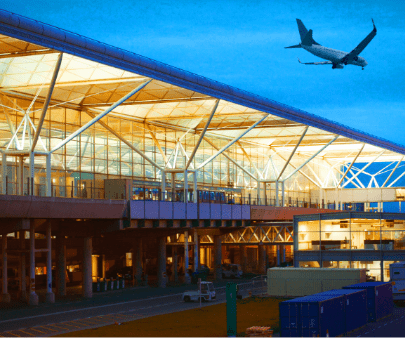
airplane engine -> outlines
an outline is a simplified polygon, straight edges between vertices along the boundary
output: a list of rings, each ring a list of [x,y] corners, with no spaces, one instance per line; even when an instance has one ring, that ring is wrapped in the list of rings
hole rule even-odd
[[[337,65],[333,65],[332,68],[333,69],[342,69],[345,67],[341,64],[335,64]]]

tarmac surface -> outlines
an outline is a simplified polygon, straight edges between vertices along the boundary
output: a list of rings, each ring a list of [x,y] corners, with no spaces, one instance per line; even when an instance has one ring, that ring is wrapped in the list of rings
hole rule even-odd
[[[182,293],[187,290],[195,290],[197,285],[184,285],[175,287],[168,287],[164,289],[145,287],[131,288],[94,294],[93,299],[79,299],[75,300],[63,299],[53,304],[42,303],[35,307],[30,307],[23,303],[15,303],[7,308],[3,306],[0,310],[0,337],[7,337],[52,336],[63,333],[92,328],[113,324],[117,324],[157,315],[192,309],[200,306],[199,302],[186,303],[182,301]],[[245,297],[251,292],[256,295],[266,291],[259,282],[253,283],[249,280],[226,280],[214,284],[217,292],[217,299],[212,302],[202,302],[201,307],[225,302],[225,287],[228,282],[238,282],[240,293]]]

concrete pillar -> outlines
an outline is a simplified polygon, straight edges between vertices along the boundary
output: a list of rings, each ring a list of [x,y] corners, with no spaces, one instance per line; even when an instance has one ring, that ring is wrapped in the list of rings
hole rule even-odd
[[[101,272],[102,276],[100,277],[105,278],[106,278],[106,263],[105,256],[103,253],[101,256]]]
[[[381,282],[384,282],[384,262],[382,259],[380,262],[380,267],[381,271],[380,269],[381,277]]]
[[[193,203],[198,203],[198,194],[197,177],[197,169],[193,174]]]
[[[140,286],[142,282],[142,272],[143,274],[142,267],[142,251],[143,253],[142,246],[142,239],[140,238],[136,240],[136,244],[134,249],[135,259],[133,263],[134,271],[135,278],[137,282],[137,285]]]
[[[7,192],[6,180],[7,172],[7,155],[4,153],[2,153],[2,194],[4,194],[4,196]]]
[[[258,205],[262,204],[260,202],[260,190],[261,192],[260,180],[257,180],[257,205]]]
[[[46,230],[47,250],[47,281],[47,285],[46,302],[49,303],[54,303],[55,301],[55,296],[52,290],[52,249],[51,244],[52,240],[51,235],[51,224],[52,223],[48,222]]]
[[[82,292],[84,298],[92,298],[92,238],[90,237],[85,237],[83,241],[83,277],[82,281],[83,285]]]
[[[194,273],[198,269],[200,264],[199,253],[199,246],[200,248],[199,242],[199,238],[198,234],[196,230],[194,230]]]
[[[265,274],[266,272],[266,249],[265,245],[261,244],[258,245],[259,255],[259,273],[261,274]]]
[[[275,183],[275,189],[276,205],[277,207],[280,206],[279,199],[279,183],[277,180]]]
[[[277,254],[277,266],[280,266],[281,262],[281,259],[280,255],[281,257],[280,250],[280,245],[277,245],[277,250],[276,248]]]
[[[215,280],[219,281],[222,280],[222,241],[221,236],[217,235],[214,235],[214,266],[214,276]]]
[[[281,187],[282,199],[281,203],[284,208],[285,204],[285,183],[284,181],[280,184],[282,184]]]
[[[286,249],[285,245],[282,245],[281,247],[282,261],[283,263],[286,262]]]
[[[163,237],[163,236],[158,238],[158,269],[157,273],[158,277],[158,287],[165,288],[167,283],[166,264],[166,237]]]
[[[29,301],[29,305],[38,305],[38,296],[35,291],[35,230],[33,222],[31,222],[30,227],[30,288]]]
[[[188,237],[188,233],[187,229],[184,233],[184,264],[185,282],[187,284],[191,283],[190,277],[187,272],[189,265],[189,254]]]
[[[66,245],[64,236],[58,234],[57,239],[56,254],[56,292],[58,296],[66,296]]]
[[[178,253],[177,246],[173,245],[172,248],[172,255],[173,263],[172,267],[173,269],[172,273],[174,280],[174,282],[178,283]]]
[[[324,189],[320,188],[319,199],[319,208],[324,208],[323,203],[322,205],[324,191],[322,190]]]
[[[20,285],[19,289],[20,293],[20,300],[26,301],[27,299],[26,284],[26,259],[25,252],[23,251],[20,254],[20,263],[19,267],[20,273],[19,272],[20,280]],[[25,231],[20,231],[19,236],[20,246],[20,250],[25,250]]]
[[[52,188],[51,169],[51,154],[48,154],[46,157],[46,196],[50,197],[51,195],[52,197]]]
[[[188,203],[188,172],[186,169],[184,172],[184,203]]]
[[[166,199],[166,193],[165,195],[166,189],[166,174],[164,170],[161,170],[162,179],[161,186],[161,194],[160,199],[163,201],[167,200]]]
[[[3,258],[2,274],[3,278],[2,283],[2,302],[10,303],[10,295],[8,292],[8,284],[7,263],[7,234],[2,233],[2,260]]]
[[[240,251],[240,259],[242,271],[245,273],[247,272],[247,249],[246,245],[240,245],[239,249]]]

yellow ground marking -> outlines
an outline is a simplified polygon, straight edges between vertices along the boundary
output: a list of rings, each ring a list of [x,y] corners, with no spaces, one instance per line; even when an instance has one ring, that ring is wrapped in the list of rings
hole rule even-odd
[[[6,332],[8,336],[10,334],[17,337],[22,337],[19,335],[15,334],[11,332]],[[18,331],[17,330],[17,332],[18,332]]]
[[[47,333],[45,332],[44,332],[35,328],[28,328],[28,330],[31,330],[36,331],[42,333]]]
[[[50,324],[47,326],[54,326],[58,328],[59,329],[67,330],[66,329],[68,328],[62,327],[57,326],[61,324],[55,325],[57,324]]]
[[[70,323],[72,322],[64,322],[58,325],[72,326],[76,328],[81,328],[81,326],[76,326],[72,324]]]
[[[34,334],[32,334],[29,332],[23,330],[19,330],[19,331],[27,334],[33,336],[38,336]]]
[[[47,326],[49,325],[45,326],[41,326],[41,327],[54,332],[57,332],[57,330],[52,329]]]

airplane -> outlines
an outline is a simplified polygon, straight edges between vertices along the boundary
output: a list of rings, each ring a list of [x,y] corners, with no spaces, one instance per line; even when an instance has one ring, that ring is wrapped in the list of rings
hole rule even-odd
[[[284,48],[302,48],[315,55],[330,61],[302,63],[298,58],[299,63],[307,65],[332,65],[332,69],[343,69],[345,65],[350,64],[362,67],[362,71],[368,63],[364,58],[359,56],[359,55],[371,41],[376,36],[377,30],[372,18],[373,29],[363,41],[349,53],[322,46],[313,39],[313,33],[312,28],[308,31],[300,19],[297,19],[298,28],[302,43]]]

